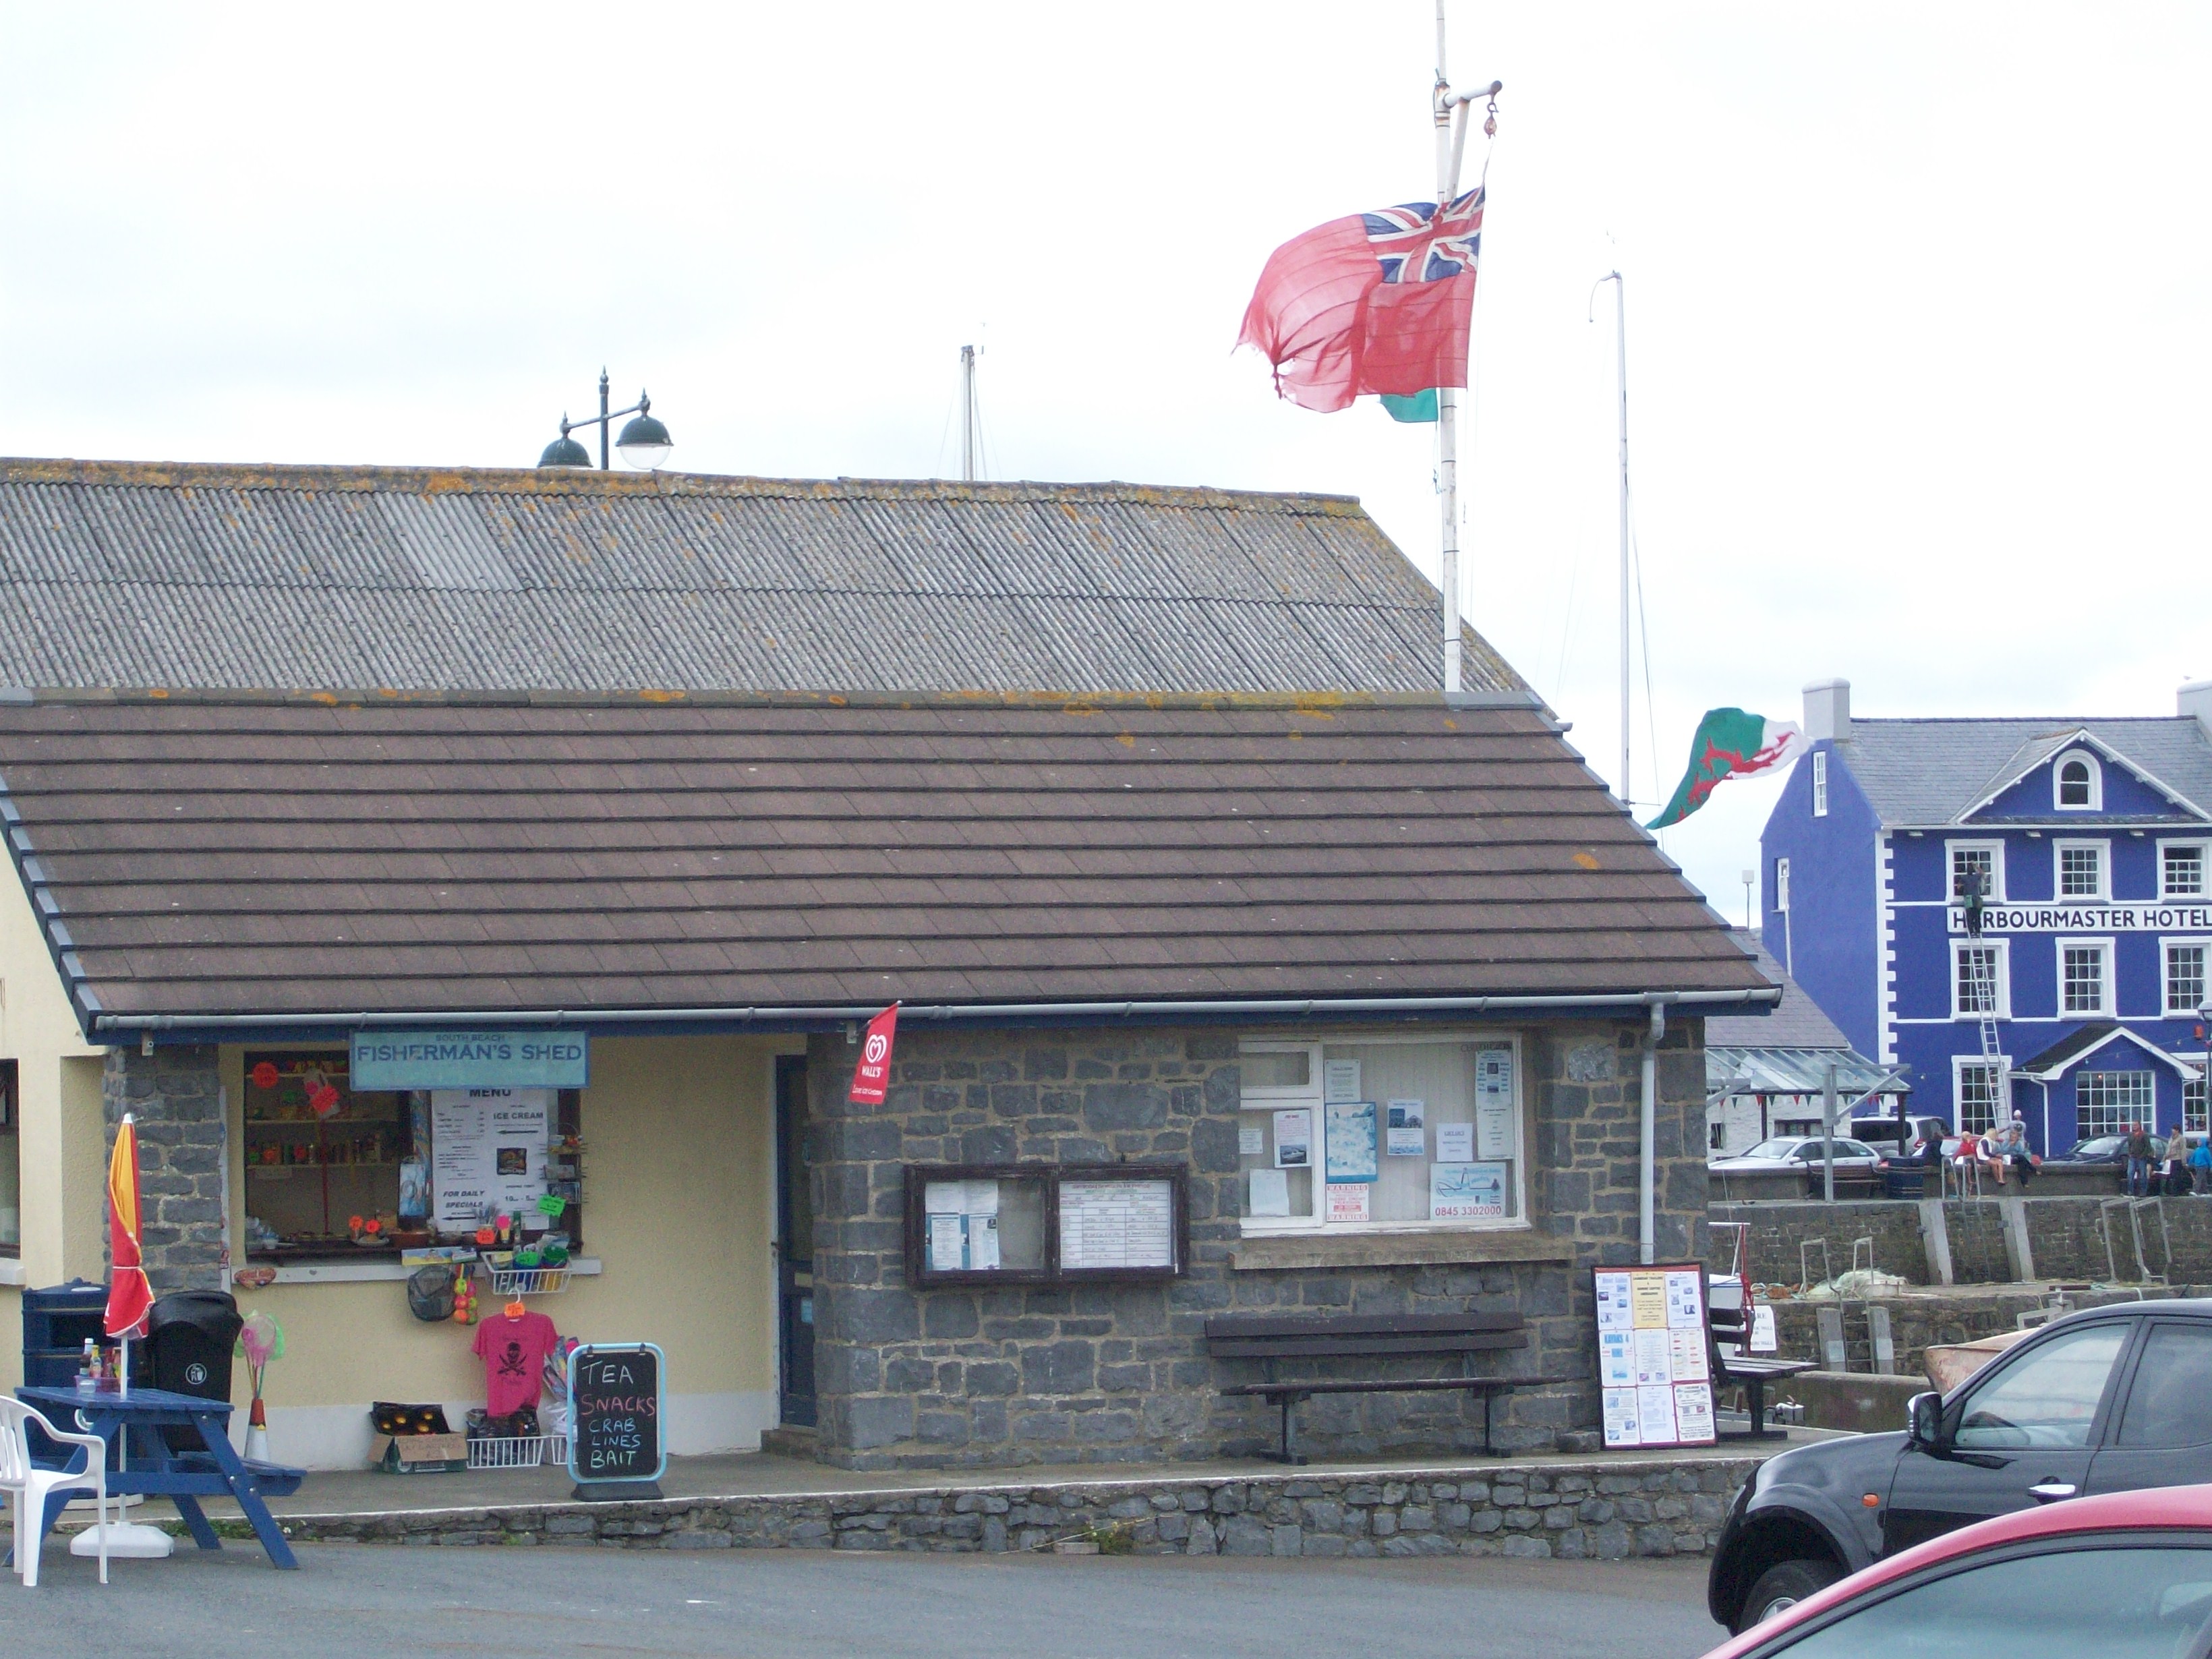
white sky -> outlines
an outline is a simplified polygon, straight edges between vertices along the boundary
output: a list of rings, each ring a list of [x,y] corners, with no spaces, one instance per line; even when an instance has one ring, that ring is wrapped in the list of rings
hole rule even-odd
[[[1354,493],[1425,569],[1436,566],[1428,428],[1395,427],[1371,404],[1327,417],[1273,403],[1262,363],[1229,347],[1267,252],[1324,218],[1430,194],[1431,9],[1423,3],[707,7],[657,6],[0,7],[0,453],[146,459],[528,465],[608,365],[623,402],[647,386],[689,470],[778,475],[917,475],[957,471],[957,349],[980,339],[991,474]],[[1565,716],[1601,775],[1615,773],[1612,330],[1585,319],[1592,281],[1617,263],[1627,272],[1634,456],[1656,710],[1632,721],[1638,802],[1671,788],[1699,710],[1723,702],[1794,719],[1806,679],[1846,675],[1862,714],[2170,713],[2179,681],[2212,674],[2212,582],[2201,483],[2208,438],[2204,87],[2212,77],[2212,8],[2008,4],[1454,6],[1451,65],[1460,81],[1505,80],[1482,275],[1466,580],[1470,615]],[[1774,786],[1740,783],[1666,843],[1730,916]]]

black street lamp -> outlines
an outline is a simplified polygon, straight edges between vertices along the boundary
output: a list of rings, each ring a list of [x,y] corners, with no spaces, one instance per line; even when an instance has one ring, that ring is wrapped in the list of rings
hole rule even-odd
[[[538,468],[591,468],[590,453],[569,435],[574,428],[598,425],[600,437],[599,470],[610,469],[609,437],[612,420],[624,415],[635,415],[612,441],[629,465],[652,471],[663,465],[673,446],[665,425],[650,415],[650,398],[641,391],[639,404],[621,410],[609,410],[609,377],[603,368],[599,386],[600,413],[597,417],[574,423],[564,415],[560,424],[560,436],[544,449],[538,464]]]

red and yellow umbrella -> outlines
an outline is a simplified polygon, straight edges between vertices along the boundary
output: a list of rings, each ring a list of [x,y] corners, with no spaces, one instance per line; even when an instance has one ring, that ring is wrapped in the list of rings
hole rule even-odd
[[[141,1215],[137,1146],[133,1118],[126,1114],[118,1132],[108,1172],[112,1273],[105,1319],[106,1334],[120,1339],[143,1334],[153,1297],[143,1267],[140,1239]]]

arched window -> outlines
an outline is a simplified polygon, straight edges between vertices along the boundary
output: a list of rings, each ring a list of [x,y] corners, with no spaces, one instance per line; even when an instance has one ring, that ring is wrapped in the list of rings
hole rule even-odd
[[[2094,810],[2100,805],[2100,769],[2094,759],[2078,752],[2063,757],[2056,769],[2056,805],[2062,810]]]

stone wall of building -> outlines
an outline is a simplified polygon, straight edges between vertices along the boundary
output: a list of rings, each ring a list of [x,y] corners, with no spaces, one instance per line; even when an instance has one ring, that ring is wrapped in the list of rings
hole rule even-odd
[[[1503,1448],[1544,1448],[1598,1421],[1589,1265],[1637,1259],[1640,1029],[1581,1023],[1524,1031],[1523,1060],[1531,1103],[1529,1204],[1535,1238],[1551,1260],[1482,1260],[1394,1261],[1383,1236],[1327,1239],[1329,1261],[1277,1267],[1240,1259],[1238,1034],[1227,1030],[902,1030],[886,1103],[870,1109],[846,1098],[856,1052],[836,1036],[815,1038],[808,1062],[820,1455],[852,1468],[983,1467],[1048,1462],[1139,1462],[1254,1454],[1275,1443],[1275,1408],[1219,1389],[1262,1375],[1255,1363],[1209,1360],[1202,1335],[1207,1316],[1237,1310],[1374,1314],[1519,1310],[1532,1324],[1531,1349],[1498,1356],[1498,1372],[1577,1379],[1498,1401],[1495,1442]],[[1175,1281],[1107,1286],[912,1289],[905,1280],[902,1195],[906,1164],[1121,1161],[1188,1165],[1192,1261]],[[1317,1395],[1299,1409],[1301,1443],[1319,1456],[1419,1455],[1479,1449],[1485,1434],[1481,1403],[1459,1393]],[[1671,1030],[1661,1057],[1657,1248],[1662,1259],[1692,1259],[1705,1249],[1702,1032],[1688,1021]],[[1389,1361],[1393,1376],[1446,1376],[1455,1362]],[[1370,1376],[1376,1361],[1345,1363]]]
[[[156,1296],[179,1289],[228,1289],[224,1176],[228,1139],[215,1046],[157,1046],[151,1056],[124,1047],[107,1051],[103,1075],[102,1098],[106,1146],[110,1156],[123,1115],[132,1115],[139,1147],[142,1253],[149,1282]],[[107,1237],[105,1199],[101,1237]]]

